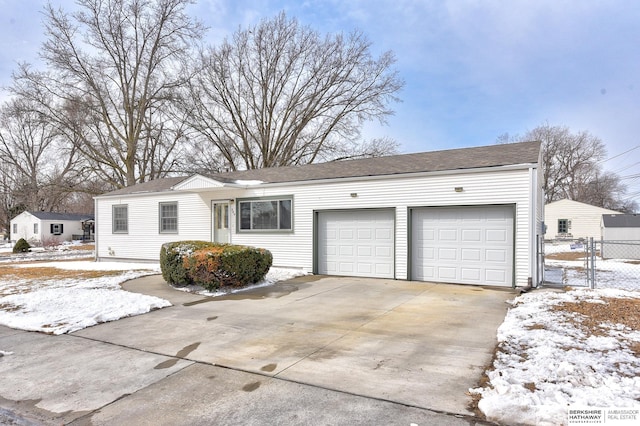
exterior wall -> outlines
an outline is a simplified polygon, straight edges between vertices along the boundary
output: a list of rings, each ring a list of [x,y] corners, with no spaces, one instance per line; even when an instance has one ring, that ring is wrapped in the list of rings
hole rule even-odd
[[[613,228],[609,227],[608,228],[602,227],[602,240],[623,241],[627,240],[636,241],[640,241],[640,228],[624,227]]]
[[[58,241],[71,241],[74,234],[75,235],[82,235],[83,233],[82,225],[81,221],[55,220],[42,220],[41,224],[42,223],[40,231],[40,240],[47,239],[54,239]],[[63,224],[63,233],[59,235],[55,235],[51,233],[51,224]]]
[[[571,221],[570,234],[569,238],[600,238],[600,227],[602,214],[620,214],[618,212],[566,199],[550,203],[545,206],[545,223],[547,226],[547,231],[545,235],[545,239],[552,239],[559,238],[558,229],[558,219],[567,219]]]
[[[15,242],[21,238],[23,238],[28,241],[40,240],[41,238],[40,234],[42,226],[39,219],[25,211],[18,215],[10,221],[10,240]],[[38,232],[36,235],[33,231],[35,222],[38,224]],[[17,232],[14,232],[14,225],[17,225]]]
[[[471,173],[458,172],[425,176],[405,177],[390,176],[374,180],[368,179],[345,181],[317,181],[293,185],[261,185],[240,189],[227,187],[203,192],[166,192],[147,195],[141,194],[117,197],[97,197],[96,202],[96,255],[99,260],[118,259],[137,259],[157,261],[161,244],[165,242],[186,239],[210,240],[212,231],[211,202],[218,200],[235,200],[230,209],[231,242],[268,248],[274,254],[274,266],[296,267],[312,273],[314,256],[314,211],[326,210],[394,207],[396,212],[395,235],[395,279],[407,279],[409,230],[408,225],[408,211],[409,207],[462,206],[497,204],[514,205],[516,213],[515,234],[515,258],[516,286],[526,286],[528,277],[536,276],[535,262],[531,255],[531,248],[535,246],[535,234],[536,218],[529,213],[536,211],[536,197],[531,169],[504,169]],[[237,233],[237,198],[293,195],[293,232]],[[158,234],[158,202],[178,201],[179,234]],[[111,208],[117,204],[129,204],[129,234],[112,234],[111,229]],[[455,192],[455,187],[463,187],[463,192]]]
[[[211,213],[210,204],[197,193],[175,192],[163,192],[124,197],[119,197],[96,199],[96,256],[99,260],[122,259],[129,259],[155,261],[159,260],[160,246],[166,242],[191,239],[196,240],[211,240]],[[178,233],[159,233],[159,202],[178,202]],[[112,230],[112,205],[128,205],[128,233],[114,234]]]
[[[601,255],[604,259],[640,259],[640,228],[623,227],[617,228],[606,228],[602,227],[602,234]]]

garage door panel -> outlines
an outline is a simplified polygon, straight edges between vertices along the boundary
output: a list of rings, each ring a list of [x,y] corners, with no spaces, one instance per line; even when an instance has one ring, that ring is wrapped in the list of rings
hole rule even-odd
[[[510,206],[479,206],[473,207],[422,208],[412,210],[411,220],[412,231],[411,264],[412,279],[427,281],[511,286],[513,278],[514,250],[514,209]],[[427,238],[434,235],[438,238]]]
[[[357,236],[358,240],[370,240],[373,238],[373,234],[371,229],[358,229],[357,232]]]
[[[461,276],[463,280],[466,280],[472,282],[480,283],[482,274],[481,270],[478,268],[462,268],[461,271]]]
[[[457,268],[451,267],[439,267],[437,268],[438,272],[438,276],[444,279],[448,280],[455,281],[457,277]]]
[[[457,241],[457,230],[455,229],[440,229],[438,233],[438,237],[439,241]]]
[[[317,223],[318,252],[317,261],[318,274],[326,274],[389,278],[394,278],[394,227],[394,210],[346,210],[344,211],[319,212]],[[337,253],[326,248],[338,245]],[[331,264],[338,264],[337,270],[330,268]]]
[[[481,242],[482,240],[482,231],[479,229],[468,229],[466,230],[462,230],[461,235],[461,240],[465,242]]]
[[[481,260],[482,250],[480,249],[462,249],[461,252],[461,260],[464,261],[479,261]]]
[[[506,230],[490,229],[489,228],[486,232],[486,242],[490,243],[493,242],[499,242],[506,243],[508,242],[507,238],[507,234]]]
[[[498,284],[503,283],[506,279],[507,278],[504,270],[487,269],[485,274],[486,280],[488,284]]]
[[[438,254],[438,259],[445,260],[457,260],[457,249],[453,248],[454,249],[446,248],[441,248],[437,250]]]
[[[489,262],[505,262],[507,261],[508,251],[506,250],[493,250],[487,249],[486,251],[485,249],[486,260]]]
[[[372,249],[374,249],[370,246],[358,246],[357,249],[357,255],[360,257],[372,256],[373,254]]]

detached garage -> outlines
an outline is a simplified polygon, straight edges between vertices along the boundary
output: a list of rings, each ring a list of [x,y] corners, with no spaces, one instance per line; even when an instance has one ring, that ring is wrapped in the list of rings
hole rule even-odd
[[[96,197],[96,255],[98,260],[140,260],[157,261],[161,245],[169,241],[197,239],[262,247],[272,251],[275,266],[299,268],[309,273],[378,278],[511,287],[538,283],[540,279],[536,251],[538,240],[542,238],[543,198],[541,186],[540,142],[527,142],[295,166],[168,178],[131,186]]]

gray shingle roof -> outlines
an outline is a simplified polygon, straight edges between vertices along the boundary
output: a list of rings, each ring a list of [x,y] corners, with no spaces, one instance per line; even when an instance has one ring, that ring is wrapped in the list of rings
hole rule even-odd
[[[468,169],[530,163],[537,163],[541,143],[535,142],[525,143],[507,144],[399,155],[296,166],[269,168],[224,173],[209,175],[214,179],[228,182],[236,180],[258,180],[270,183],[277,183],[339,178],[389,175],[420,172],[427,172]]]
[[[29,211],[30,214],[36,217],[41,220],[54,220],[73,221],[77,221],[94,220],[94,214],[85,214],[63,213],[48,212],[34,211]]]
[[[188,178],[190,176],[183,176],[181,177],[174,177],[158,179],[138,184],[109,192],[103,195],[113,196],[140,193],[162,192],[167,191],[177,184]]]
[[[603,214],[603,223],[605,227],[612,228],[640,228],[640,215],[636,214]]]
[[[538,162],[541,144],[537,142],[521,142],[523,143],[504,144],[410,154],[322,163],[299,166],[279,167],[211,174],[207,176],[220,182],[231,183],[237,180],[257,180],[267,183],[301,182],[315,180],[373,176],[382,176],[413,173],[471,169],[523,164],[534,164]],[[188,177],[179,177],[156,180],[117,190],[103,195],[110,196],[149,192],[166,191]]]

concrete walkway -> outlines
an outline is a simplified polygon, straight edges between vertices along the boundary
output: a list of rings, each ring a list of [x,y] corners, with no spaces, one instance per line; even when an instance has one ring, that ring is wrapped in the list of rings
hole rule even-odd
[[[305,277],[224,297],[210,298],[176,291],[167,286],[159,275],[126,282],[125,289],[170,299],[174,306],[60,336],[26,332],[0,327],[0,349],[14,353],[0,358],[0,422],[11,424],[130,424],[134,425],[285,424],[343,424],[458,425],[481,424],[468,409],[467,388],[474,387],[492,356],[497,328],[503,319],[513,292],[486,288],[400,281],[318,276]]]

